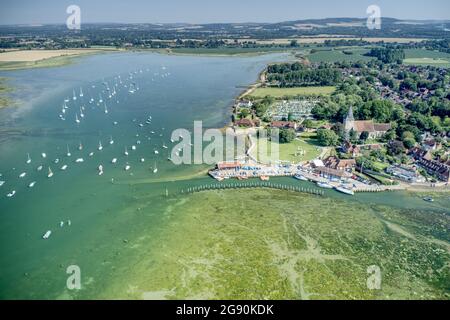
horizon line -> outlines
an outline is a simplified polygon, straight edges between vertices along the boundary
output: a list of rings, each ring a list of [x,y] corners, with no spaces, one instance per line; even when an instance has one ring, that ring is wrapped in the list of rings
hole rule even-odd
[[[291,22],[306,21],[312,21],[334,19],[350,19],[367,20],[367,17],[326,17],[322,18],[312,18],[293,20],[282,20],[274,22],[253,22],[249,21],[243,22],[206,22],[202,23],[186,22],[106,22],[108,21],[102,22],[98,21],[96,22],[87,21],[82,24],[108,24],[115,25],[113,24],[130,25],[142,25],[146,24],[157,25],[171,25],[175,24],[196,25],[206,25],[223,24],[227,25],[240,24],[268,24],[266,25]],[[24,23],[14,23],[2,24],[0,21],[0,26],[42,26],[61,25],[65,25],[65,22],[46,22]],[[388,19],[402,21],[429,22],[446,22],[450,23],[450,19],[439,19],[435,18],[427,19],[406,19],[390,17],[383,17],[380,19]]]

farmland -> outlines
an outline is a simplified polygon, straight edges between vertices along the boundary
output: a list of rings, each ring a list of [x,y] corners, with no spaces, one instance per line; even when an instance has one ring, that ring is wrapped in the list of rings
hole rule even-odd
[[[312,62],[326,62],[349,61],[349,62],[356,61],[369,61],[373,59],[372,57],[363,56],[370,50],[364,48],[358,47],[343,47],[341,48],[325,49],[315,50],[311,50],[310,54],[307,55],[308,60]]]

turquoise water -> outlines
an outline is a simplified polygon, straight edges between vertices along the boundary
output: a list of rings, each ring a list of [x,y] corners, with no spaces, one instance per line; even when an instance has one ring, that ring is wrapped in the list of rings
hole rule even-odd
[[[268,62],[286,58],[284,54],[249,57],[210,57],[172,56],[147,53],[116,53],[90,56],[78,60],[76,64],[57,68],[26,70],[2,73],[17,89],[13,97],[22,102],[19,108],[0,109],[0,180],[6,181],[0,189],[0,298],[102,298],[102,288],[133,267],[129,262],[143,254],[138,247],[128,246],[136,240],[150,241],[153,234],[164,229],[164,213],[171,204],[171,197],[165,197],[166,190],[172,196],[193,185],[213,183],[211,179],[201,174],[208,166],[176,166],[167,161],[172,130],[179,128],[191,129],[195,120],[203,120],[203,127],[221,127],[229,122],[230,106],[244,86],[254,82],[258,74]],[[359,195],[352,198],[327,190],[326,196],[355,201],[362,201],[408,208],[427,208],[428,204],[418,197],[412,198],[406,193],[390,193]],[[82,271],[83,291],[68,294],[66,287],[66,267],[73,264],[79,265]],[[448,211],[448,203],[446,199],[432,205],[438,210]],[[117,94],[109,99],[104,82],[112,89],[117,83]],[[287,184],[301,184],[293,179],[279,178],[272,181]],[[68,99],[64,122],[59,118],[65,98]],[[98,103],[100,94],[107,104],[108,114],[104,113],[104,104]],[[98,176],[98,165],[104,165],[104,175]],[[47,241],[42,236],[49,229],[53,233]],[[129,92],[132,81],[138,89],[134,94]],[[51,179],[47,177],[48,166],[55,173]],[[13,190],[17,192],[11,199],[5,196]],[[80,117],[80,105],[84,106],[84,118]],[[78,125],[75,121],[75,113],[82,120]],[[118,159],[116,166],[110,163],[113,157]],[[132,168],[128,171],[123,170],[127,162]],[[76,163],[75,159],[83,157],[84,163]],[[27,187],[31,181],[36,181],[34,188]],[[97,150],[99,142],[104,146],[102,151]],[[152,117],[151,124],[145,123],[148,116]],[[64,165],[68,165],[66,172],[59,169]],[[31,158],[31,163],[27,164],[27,152]],[[157,173],[152,173],[155,165],[159,168]],[[26,172],[25,178],[18,178],[22,172]],[[108,144],[112,135],[115,144]],[[84,150],[77,150],[81,141]],[[123,155],[126,146],[130,155]],[[74,89],[78,100],[72,99]],[[68,144],[71,156],[66,156]],[[41,164],[44,170],[36,171]],[[83,97],[78,96],[82,87]],[[42,158],[44,151],[48,157]],[[89,103],[92,96],[94,103]]]
[[[205,127],[221,127],[229,121],[229,108],[243,86],[253,82],[266,63],[283,56],[275,55],[246,58],[170,56],[144,53],[114,53],[81,58],[76,64],[58,68],[36,69],[2,73],[17,89],[13,97],[23,104],[18,108],[0,109],[0,172],[5,183],[0,189],[1,246],[0,269],[0,298],[55,298],[65,288],[65,267],[72,263],[83,265],[83,272],[98,280],[97,271],[101,273],[102,266],[98,262],[114,250],[115,242],[133,236],[134,222],[124,211],[138,202],[139,188],[146,197],[155,198],[147,220],[138,222],[139,226],[145,226],[146,232],[157,226],[158,214],[165,208],[160,199],[166,188],[178,188],[176,183],[152,183],[133,187],[132,183],[151,180],[171,180],[205,170],[207,166],[176,166],[167,160],[170,149],[161,148],[163,144],[171,148],[170,135],[175,128],[192,128],[194,120],[202,120]],[[104,83],[108,83],[111,92],[115,83],[117,94],[110,99]],[[63,115],[65,122],[59,118],[65,99],[68,107]],[[41,236],[48,230],[52,231],[51,239],[44,241]],[[99,177],[97,167],[103,164],[104,174]],[[109,113],[104,113],[104,105],[99,102],[101,94]],[[52,169],[54,176],[47,179],[48,167]],[[131,82],[137,91],[132,95],[129,91]],[[11,199],[5,196],[13,190],[17,192]],[[80,105],[84,106],[84,118],[80,117]],[[129,171],[123,170],[126,162],[132,167]],[[75,163],[76,158],[84,158],[84,163]],[[103,151],[97,151],[100,140],[103,146]],[[75,114],[82,120],[78,125],[75,121]],[[26,164],[28,152],[33,162]],[[116,165],[110,164],[113,157],[118,159]],[[27,186],[33,181],[37,183],[32,189]],[[76,90],[77,100],[73,101],[73,90]],[[66,156],[68,144],[72,157]],[[64,165],[69,166],[65,172],[59,169]],[[157,174],[152,173],[155,165],[159,168]],[[123,155],[126,146],[130,156]],[[25,178],[18,178],[22,172],[26,172]],[[152,124],[145,124],[150,115]],[[115,144],[108,144],[112,135]],[[83,91],[83,97],[78,96],[81,87]],[[42,158],[41,153],[47,153],[46,159]],[[64,227],[59,227],[60,221],[64,221]],[[77,150],[81,141],[82,151]],[[36,171],[41,164],[44,169]],[[89,103],[92,96],[94,103]]]

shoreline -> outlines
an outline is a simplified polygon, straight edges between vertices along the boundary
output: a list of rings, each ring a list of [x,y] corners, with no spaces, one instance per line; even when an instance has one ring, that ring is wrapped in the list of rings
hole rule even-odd
[[[68,65],[74,62],[74,60],[78,58],[95,54],[107,53],[124,51],[125,50],[110,48],[88,48],[84,49],[73,49],[51,50],[20,50],[4,52],[0,52],[0,71],[11,71],[29,69],[39,68],[56,67]]]
[[[41,68],[45,68],[60,67],[70,65],[76,62],[77,59],[96,54],[119,52],[124,51],[120,49],[106,48],[88,48],[90,49],[46,50],[17,50],[2,52],[0,52],[0,72],[5,72],[23,70]],[[15,100],[8,97],[8,94],[16,90],[15,88],[6,84],[8,78],[5,76],[0,77],[0,110],[5,108],[18,106]],[[19,58],[1,56],[8,53],[10,55],[18,53],[22,56],[24,53],[33,54],[39,54],[44,57],[40,59],[40,58],[30,56],[22,58],[27,60],[15,60]],[[59,53],[52,56],[52,53]],[[46,58],[45,54],[46,52],[48,55]]]

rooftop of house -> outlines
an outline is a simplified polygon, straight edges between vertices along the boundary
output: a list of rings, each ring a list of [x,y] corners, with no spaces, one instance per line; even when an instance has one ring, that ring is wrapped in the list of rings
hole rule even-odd
[[[291,121],[272,121],[270,125],[271,127],[278,128],[296,128],[297,126],[297,124],[295,122]]]
[[[233,169],[241,167],[242,165],[239,161],[236,161],[232,162],[221,162],[217,163],[217,169],[221,170],[228,169]]]

